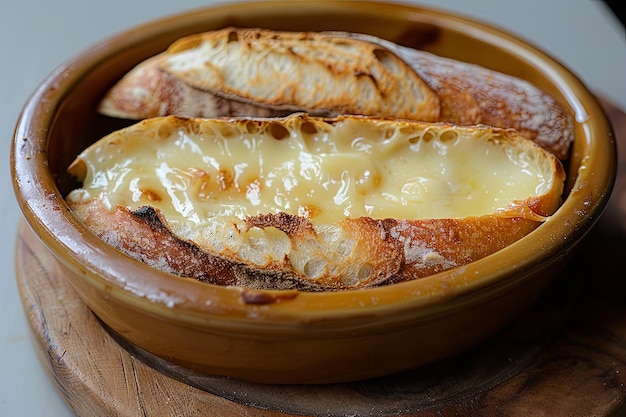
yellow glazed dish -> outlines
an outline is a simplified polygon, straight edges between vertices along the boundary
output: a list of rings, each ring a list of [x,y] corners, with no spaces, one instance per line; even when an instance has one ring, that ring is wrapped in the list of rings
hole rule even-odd
[[[493,335],[531,305],[563,267],[597,219],[609,198],[616,172],[616,150],[610,127],[596,99],[574,75],[540,50],[497,28],[436,10],[387,3],[322,1],[318,2],[259,2],[206,8],[145,24],[99,43],[70,59],[46,78],[28,101],[17,124],[10,158],[15,194],[27,223],[58,261],[59,266],[86,305],[108,326],[130,342],[173,363],[199,371],[264,383],[323,383],[358,380],[394,373],[436,361],[460,352]],[[566,169],[567,179],[563,204],[551,218],[527,236],[492,255],[468,265],[421,279],[370,289],[333,292],[264,291],[252,294],[239,288],[215,286],[159,272],[122,254],[96,237],[70,211],[63,197],[75,186],[65,174],[68,166],[85,147],[126,123],[96,114],[97,102],[118,79],[140,61],[158,53],[179,37],[229,25],[284,30],[338,30],[366,33],[441,55],[480,65],[525,79],[553,95],[575,118],[575,139]]]

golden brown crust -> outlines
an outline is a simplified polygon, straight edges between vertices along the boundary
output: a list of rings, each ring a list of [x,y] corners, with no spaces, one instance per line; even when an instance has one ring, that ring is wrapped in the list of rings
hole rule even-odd
[[[194,117],[249,116],[263,117],[288,115],[296,110],[323,116],[343,114],[359,114],[436,121],[439,116],[439,99],[423,80],[402,60],[390,51],[375,44],[357,39],[347,39],[316,32],[275,32],[266,30],[228,28],[182,38],[175,42],[163,53],[139,64],[110,91],[100,105],[100,112],[113,116],[140,119],[172,114]]]
[[[119,207],[112,211],[106,210],[97,199],[86,203],[70,202],[70,206],[87,227],[109,244],[138,260],[163,271],[217,285],[235,285],[252,289],[296,289],[308,291],[330,291],[369,287],[417,279],[469,263],[489,255],[523,237],[538,226],[540,222],[519,218],[502,218],[495,215],[461,219],[400,220],[396,219],[377,220],[369,218],[345,219],[338,226],[349,250],[339,258],[345,266],[351,265],[359,270],[354,274],[325,274],[317,277],[314,271],[309,275],[295,271],[289,258],[260,267],[242,262],[226,252],[220,254],[205,252],[197,244],[185,240],[171,231],[159,212],[147,206],[134,211]],[[305,247],[312,259],[327,259],[329,246],[320,241],[307,220],[296,216],[265,216],[262,222],[247,218],[246,223],[289,230],[288,236],[294,247]]]
[[[176,42],[164,53],[140,64],[111,89],[100,105],[100,112],[111,116],[138,119],[174,114],[195,117],[246,116],[266,117],[283,116],[295,111],[303,111],[317,115],[360,114],[431,121],[449,122],[461,125],[485,124],[491,126],[514,129],[552,152],[562,160],[567,160],[573,136],[573,118],[548,94],[520,79],[480,67],[400,46],[388,41],[367,35],[339,32],[311,33],[275,32],[259,29],[228,29],[191,36]],[[216,50],[235,41],[242,45],[233,56],[237,61],[235,67],[250,67],[234,81],[222,80],[223,74],[202,56],[203,51],[188,52],[203,42],[211,43]],[[276,53],[276,63],[282,63],[287,55],[288,74],[296,74],[300,84],[283,81],[286,77],[261,66],[264,56],[252,47],[256,44],[262,50],[269,48]],[[341,67],[341,59],[330,60],[331,55],[341,53],[343,42],[359,53],[345,52],[346,68]],[[363,79],[371,80],[374,88],[347,88],[342,86],[361,83]],[[292,52],[298,42],[309,42],[316,47]],[[177,66],[170,62],[177,54],[186,54],[195,58],[186,58]],[[406,102],[408,84],[413,91],[415,103]],[[322,83],[312,81],[320,73],[327,74],[327,80]],[[298,87],[308,99],[297,98]],[[364,61],[353,62],[355,55]],[[233,37],[234,41],[218,42]],[[403,82],[411,77],[411,84]],[[415,112],[406,112],[411,106]],[[197,61],[195,66],[187,63]]]
[[[414,50],[406,49],[402,56],[411,64],[438,95],[442,103],[440,120],[456,123],[460,125],[483,124],[491,126],[512,128],[552,152],[561,160],[568,159],[570,147],[573,140],[573,120],[551,96],[520,80],[473,65],[463,64],[423,52],[418,54]]]
[[[479,66],[439,56],[423,51],[398,45],[392,42],[369,35],[339,32],[333,32],[336,36],[354,38],[378,44],[391,50],[409,64],[440,98],[440,121],[455,123],[461,125],[483,124],[497,127],[512,128],[551,152],[562,160],[568,159],[570,147],[573,140],[573,119],[550,95],[525,81],[508,75]]]
[[[136,259],[163,271],[197,279],[201,281],[219,285],[230,285],[236,283],[233,271],[232,262],[205,254],[194,245],[177,238],[167,229],[158,213],[150,207],[146,207],[133,211],[120,206],[113,211],[105,210],[100,201],[94,200],[87,203],[71,203],[72,210],[80,217],[85,225],[109,244]]]
[[[420,278],[446,270],[452,267],[465,265],[489,255],[515,242],[535,229],[540,223],[521,218],[503,218],[496,216],[480,216],[462,220],[454,219],[437,219],[418,221],[395,221],[394,232],[407,248],[404,252],[415,254],[417,261],[406,258],[401,270],[388,282],[400,282]],[[429,250],[428,254],[422,255],[422,250]]]

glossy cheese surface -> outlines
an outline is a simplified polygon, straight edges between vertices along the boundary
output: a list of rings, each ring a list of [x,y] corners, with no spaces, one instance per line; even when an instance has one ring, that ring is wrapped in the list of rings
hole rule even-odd
[[[334,223],[346,218],[362,217],[407,219],[456,218],[489,214],[504,209],[513,202],[544,194],[553,184],[551,161],[533,146],[523,146],[490,130],[463,128],[453,126],[349,117],[337,119],[332,123],[303,116],[296,116],[283,120],[208,120],[167,117],[144,122],[110,135],[83,152],[70,170],[83,181],[83,187],[68,195],[75,201],[100,198],[110,210],[119,205],[134,208],[147,205],[159,208],[170,222],[184,221],[200,224],[216,216],[232,216],[240,219],[257,214],[284,212],[308,217],[313,223]]]

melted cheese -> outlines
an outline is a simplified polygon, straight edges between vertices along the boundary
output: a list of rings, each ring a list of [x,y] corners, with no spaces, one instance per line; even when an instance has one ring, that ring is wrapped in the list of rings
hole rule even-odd
[[[79,158],[86,166],[83,188],[72,192],[69,197],[76,200],[100,197],[110,209],[120,204],[133,209],[148,204],[162,210],[170,222],[184,221],[199,224],[215,216],[233,216],[239,218],[262,213],[285,212],[309,217],[313,222],[334,223],[346,217],[401,218],[457,218],[495,213],[515,201],[545,193],[552,183],[551,171],[542,166],[545,162],[527,149],[520,154],[519,148],[467,130],[418,124],[404,126],[386,122],[364,123],[350,117],[336,124],[306,122],[281,125],[274,122],[177,121],[172,124],[165,118],[155,122],[141,124],[111,135],[82,153]]]

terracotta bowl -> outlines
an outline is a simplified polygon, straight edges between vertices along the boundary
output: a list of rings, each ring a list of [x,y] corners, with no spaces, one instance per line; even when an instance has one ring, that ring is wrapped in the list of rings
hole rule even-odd
[[[260,2],[205,8],[146,24],[99,43],[64,63],[45,79],[27,103],[19,119],[12,148],[11,164],[15,193],[26,222],[54,256],[76,292],[104,323],[131,343],[179,365],[201,372],[267,383],[323,383],[356,380],[390,374],[432,362],[460,352],[493,335],[531,305],[563,267],[597,219],[609,198],[616,171],[616,151],[611,129],[597,101],[573,74],[539,49],[497,28],[439,11],[396,4],[322,1],[318,2]],[[276,293],[277,301],[265,304],[243,303],[241,289],[213,286],[159,272],[129,258],[100,241],[75,218],[63,199],[70,187],[63,178],[67,166],[83,148],[121,125],[95,113],[95,105],[107,89],[123,74],[140,61],[165,49],[172,41],[184,35],[219,28],[229,25],[261,27],[280,30],[341,30],[370,33],[403,44],[477,64],[524,78],[554,95],[575,117],[575,141],[568,167],[566,200],[552,218],[525,238],[488,257],[467,266],[418,280],[374,289],[329,293]]]

